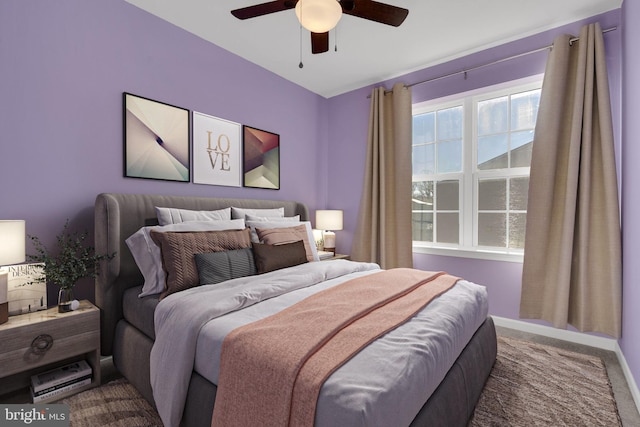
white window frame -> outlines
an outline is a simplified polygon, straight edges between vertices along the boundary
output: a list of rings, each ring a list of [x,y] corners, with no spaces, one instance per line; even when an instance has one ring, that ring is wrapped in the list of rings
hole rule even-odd
[[[514,249],[477,246],[477,226],[475,222],[478,217],[478,187],[480,179],[495,178],[508,178],[529,176],[529,167],[495,170],[477,170],[477,152],[476,148],[477,134],[477,104],[482,101],[515,93],[524,92],[541,88],[543,76],[538,75],[451,96],[413,104],[413,115],[421,114],[463,105],[463,132],[462,161],[463,171],[459,173],[435,174],[412,176],[418,180],[434,181],[434,186],[437,181],[459,179],[460,241],[459,245],[434,242],[413,241],[413,252],[417,253],[514,262],[522,262],[524,249]],[[434,205],[434,218],[437,212]],[[434,237],[436,232],[434,219]]]

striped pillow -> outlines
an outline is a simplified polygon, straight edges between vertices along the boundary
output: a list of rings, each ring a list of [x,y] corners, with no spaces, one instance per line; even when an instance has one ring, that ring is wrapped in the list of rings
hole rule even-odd
[[[227,280],[254,275],[257,273],[253,252],[251,248],[245,248],[241,249],[221,252],[204,253],[195,255],[196,263],[198,270],[200,285],[220,283]]]
[[[151,231],[151,238],[161,249],[163,269],[166,273],[166,289],[160,294],[161,299],[172,293],[200,285],[197,268],[195,261],[195,254],[202,253],[226,251],[251,247],[250,232],[247,228],[243,230],[237,230],[189,232],[163,232]]]

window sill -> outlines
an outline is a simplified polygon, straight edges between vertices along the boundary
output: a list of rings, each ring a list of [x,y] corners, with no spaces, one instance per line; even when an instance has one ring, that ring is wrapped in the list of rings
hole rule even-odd
[[[458,257],[476,259],[521,263],[523,262],[523,253],[510,253],[497,251],[483,250],[469,250],[445,247],[434,247],[417,245],[413,244],[413,253]]]

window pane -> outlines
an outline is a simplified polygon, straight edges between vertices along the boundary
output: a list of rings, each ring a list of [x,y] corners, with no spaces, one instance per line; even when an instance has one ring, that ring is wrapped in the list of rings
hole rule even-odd
[[[462,120],[463,116],[463,108],[461,107],[448,108],[450,109],[441,110],[437,112],[437,140],[457,139],[461,138],[463,126]]]
[[[459,214],[457,213],[437,213],[437,241],[441,243],[450,243],[459,244],[459,220],[458,222]]]
[[[512,96],[511,101],[511,130],[530,129],[534,129],[538,111],[540,96],[540,90],[535,90],[518,94]]]
[[[435,173],[435,158],[434,154],[435,148],[435,144],[427,144],[423,145],[414,145],[413,148],[412,158],[413,162],[413,174],[430,174]]]
[[[428,113],[419,115],[413,117],[413,144],[417,144],[422,143],[431,142],[435,141],[435,113]]]
[[[507,134],[498,134],[500,135],[495,135],[478,138],[478,169],[483,170],[508,168],[508,138]]]
[[[530,167],[534,132],[532,131],[522,131],[520,132],[515,132],[511,134],[511,167]]]
[[[418,212],[419,213],[414,212],[412,215],[412,235],[414,241],[418,241],[433,242],[433,213],[423,212],[422,213]]]
[[[456,180],[451,180],[449,181],[441,181],[437,183],[436,210],[459,210],[459,182]]]
[[[529,181],[529,177],[524,177],[520,178],[512,178],[510,181],[510,193],[509,210],[527,210],[528,194]]]
[[[494,180],[485,180],[479,181],[478,204],[478,210],[506,210],[506,179],[496,179]]]
[[[506,247],[506,214],[502,213],[479,213],[478,218],[478,244],[483,246]]]
[[[421,210],[432,211],[433,209],[433,198],[434,194],[433,181],[419,181],[417,182],[413,182],[412,187],[412,210],[417,211]]]
[[[499,133],[508,131],[508,97],[503,97],[492,99],[478,103],[478,135],[485,135]]]
[[[454,141],[437,142],[437,150],[438,160],[437,169],[438,173],[459,172],[462,170],[462,141],[458,140]]]
[[[509,214],[509,224],[510,228],[509,235],[509,247],[511,248],[524,249],[525,236],[526,218],[526,214],[522,213],[522,214],[516,213],[518,214]]]

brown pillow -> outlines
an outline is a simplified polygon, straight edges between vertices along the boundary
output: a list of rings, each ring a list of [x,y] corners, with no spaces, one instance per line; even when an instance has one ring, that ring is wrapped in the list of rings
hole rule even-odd
[[[275,270],[302,264],[308,262],[303,241],[296,241],[296,242],[274,245],[258,243],[252,243],[256,267],[259,274],[265,273]]]
[[[241,230],[208,231],[194,232],[159,232],[152,230],[150,234],[154,242],[160,247],[163,267],[166,277],[166,286],[159,299],[161,299],[172,293],[199,285],[199,277],[194,254],[225,251],[251,247],[250,229]]]
[[[285,243],[290,243],[298,241],[302,241],[304,245],[307,261],[314,261],[313,253],[309,243],[309,237],[306,226],[307,225],[303,224],[302,225],[283,228],[273,228],[263,229],[256,227],[256,232],[260,241],[261,242],[272,245],[277,245]]]

